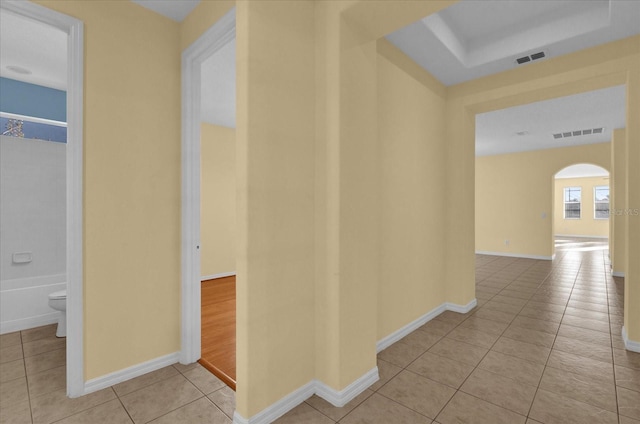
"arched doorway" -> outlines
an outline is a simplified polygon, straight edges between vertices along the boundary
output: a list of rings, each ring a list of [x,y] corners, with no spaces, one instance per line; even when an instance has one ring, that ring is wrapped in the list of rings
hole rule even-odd
[[[552,237],[554,241],[554,251],[574,248],[599,250],[608,249],[610,228],[609,217],[610,183],[608,170],[600,166],[586,163],[581,163],[568,166],[557,172],[554,176],[553,187]]]

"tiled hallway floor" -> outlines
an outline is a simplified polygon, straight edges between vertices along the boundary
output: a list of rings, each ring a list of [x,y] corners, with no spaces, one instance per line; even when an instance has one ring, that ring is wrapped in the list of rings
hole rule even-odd
[[[621,333],[623,306],[623,283],[609,275],[606,243],[596,240],[557,240],[557,257],[553,262],[477,255],[476,271],[478,307],[466,315],[446,312],[379,354],[378,363],[381,380],[342,409],[336,408],[314,396],[278,420],[279,424],[399,424],[464,423],[513,424],[582,424],[599,423],[640,424],[640,354],[624,351]],[[234,405],[234,393],[199,365],[169,367],[78,399],[66,399],[65,394],[64,340],[55,339],[53,326],[1,336],[1,364],[0,423],[191,423],[230,423]]]
[[[184,366],[176,364],[94,393],[75,399],[66,398],[66,341],[55,337],[56,325],[51,325],[30,330],[2,335],[0,341],[0,424],[42,424],[49,423],[72,424],[124,424],[137,423],[172,424],[187,423],[230,424],[235,407],[235,393],[222,382],[198,364]]]

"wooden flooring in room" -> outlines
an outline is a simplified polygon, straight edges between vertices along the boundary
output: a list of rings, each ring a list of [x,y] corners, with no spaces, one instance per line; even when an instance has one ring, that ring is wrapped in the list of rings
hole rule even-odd
[[[235,391],[236,385],[236,281],[234,276],[202,281],[201,292],[201,358],[198,362],[223,381]]]

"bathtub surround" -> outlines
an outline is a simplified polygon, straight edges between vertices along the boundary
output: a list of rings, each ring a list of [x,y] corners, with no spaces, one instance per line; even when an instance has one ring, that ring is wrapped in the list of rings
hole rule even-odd
[[[0,334],[57,322],[58,313],[48,306],[48,294],[66,289],[66,159],[66,144],[0,136],[0,229],[2,236],[0,243]],[[15,253],[23,253],[24,260],[16,260]]]

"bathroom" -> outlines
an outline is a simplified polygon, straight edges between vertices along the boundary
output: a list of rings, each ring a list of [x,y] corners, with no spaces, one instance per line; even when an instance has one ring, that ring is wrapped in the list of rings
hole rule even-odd
[[[4,11],[1,16],[0,107],[0,252],[0,335],[59,322],[56,336],[65,337],[67,215],[66,210],[66,53],[67,35],[61,31]]]

